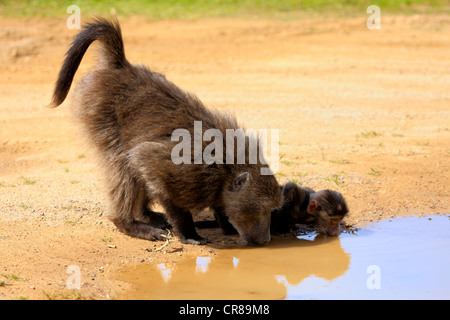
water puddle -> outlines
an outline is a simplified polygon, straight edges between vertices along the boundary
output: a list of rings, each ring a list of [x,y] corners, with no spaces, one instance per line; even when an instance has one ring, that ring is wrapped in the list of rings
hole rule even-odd
[[[135,266],[120,273],[119,278],[133,284],[134,289],[116,298],[119,299],[379,299],[450,299],[450,216],[419,217],[399,218],[378,223],[352,233],[342,233],[337,237],[327,237],[314,233],[310,233],[303,236],[284,238],[277,238],[265,247],[237,249],[220,249],[215,256],[183,257],[177,262]]]

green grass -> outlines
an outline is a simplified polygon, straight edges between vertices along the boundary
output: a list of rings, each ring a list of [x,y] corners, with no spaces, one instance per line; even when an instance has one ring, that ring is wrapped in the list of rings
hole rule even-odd
[[[450,0],[324,0],[195,0],[134,0],[124,1],[114,0],[110,1],[98,0],[89,1],[83,0],[67,0],[63,1],[51,0],[24,0],[20,1],[8,0],[0,0],[0,15],[21,17],[26,16],[48,16],[59,17],[70,16],[66,11],[68,6],[75,5],[80,7],[82,17],[97,15],[104,16],[118,15],[123,16],[144,16],[151,19],[192,19],[225,17],[258,18],[292,19],[313,14],[332,14],[340,16],[355,14],[367,15],[366,10],[369,5],[377,5],[381,8],[381,12],[390,12],[405,13],[449,11]]]
[[[297,162],[285,160],[283,160],[280,162],[287,166],[293,166],[297,165]]]
[[[33,207],[24,203],[22,203],[18,206],[24,209],[28,209]]]
[[[367,131],[361,132],[361,134],[362,136],[367,138],[380,136],[381,134],[381,133],[371,130],[372,131]]]
[[[18,178],[20,179],[22,184],[25,185],[32,185],[36,183],[37,181],[37,180],[25,177],[21,176],[23,177]]]
[[[8,275],[2,274],[1,276],[8,280],[8,281],[11,280],[21,280],[21,277],[14,274],[10,274]]]
[[[332,163],[337,164],[350,164],[350,161],[346,159],[342,158],[337,158],[339,159],[328,160]]]
[[[8,184],[8,185],[4,183],[0,183],[0,187],[16,187],[20,185],[35,185],[38,180],[25,177],[21,176],[20,178],[19,176],[18,182],[13,184]]]
[[[288,180],[290,181],[289,182],[295,183],[296,184],[300,186],[302,186],[302,183],[300,179],[296,178],[292,178]]]
[[[83,295],[80,291],[76,290],[69,292],[58,292],[48,293],[44,291],[42,291],[45,296],[48,300],[87,300],[88,298],[84,296]]]
[[[325,177],[324,180],[327,181],[334,183],[337,187],[341,187],[346,185],[342,182],[341,182],[342,180],[339,174],[334,174],[329,177]]]
[[[9,282],[13,280],[21,280],[21,277],[18,276],[14,274],[4,275],[6,274],[1,274],[0,281],[0,287],[5,287],[6,285],[10,285]],[[3,277],[6,280],[2,280]]]
[[[374,168],[370,168],[370,169],[368,173],[370,175],[378,176],[382,174],[382,172]]]
[[[100,241],[107,242],[112,242],[113,240],[113,238],[111,237],[103,237],[99,238]]]

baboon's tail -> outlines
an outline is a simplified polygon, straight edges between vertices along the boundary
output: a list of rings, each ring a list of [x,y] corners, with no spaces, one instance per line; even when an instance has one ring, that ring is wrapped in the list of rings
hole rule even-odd
[[[103,46],[103,55],[102,60],[106,63],[109,68],[121,68],[130,64],[125,57],[123,43],[120,26],[117,20],[110,21],[103,18],[96,18],[93,22],[86,25],[83,29],[76,37],[67,53],[62,67],[59,74],[55,87],[52,101],[49,107],[57,107],[65,100],[73,80],[75,74],[86,51],[93,41],[98,40],[102,42]]]

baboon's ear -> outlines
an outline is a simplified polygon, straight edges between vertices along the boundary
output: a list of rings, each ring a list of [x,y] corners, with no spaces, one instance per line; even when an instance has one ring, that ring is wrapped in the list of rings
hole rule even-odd
[[[312,215],[314,215],[319,208],[319,205],[316,200],[311,200],[309,204],[308,203],[307,212],[308,213]]]
[[[244,186],[247,183],[249,175],[247,171],[236,176],[232,184],[232,190],[236,192],[240,191]]]

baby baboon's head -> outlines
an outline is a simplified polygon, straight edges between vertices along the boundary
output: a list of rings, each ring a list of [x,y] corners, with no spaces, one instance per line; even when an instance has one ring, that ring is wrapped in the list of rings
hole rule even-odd
[[[330,190],[323,190],[312,194],[307,210],[307,212],[315,217],[318,223],[326,234],[334,236],[338,234],[341,221],[348,212],[348,208],[344,197],[338,192]]]

